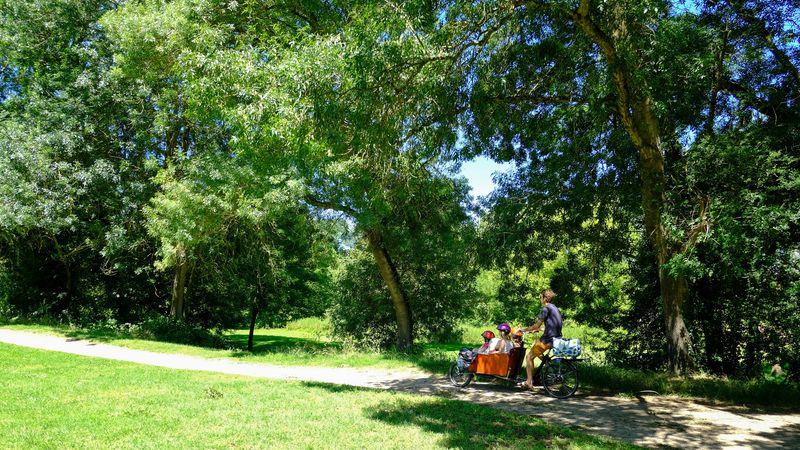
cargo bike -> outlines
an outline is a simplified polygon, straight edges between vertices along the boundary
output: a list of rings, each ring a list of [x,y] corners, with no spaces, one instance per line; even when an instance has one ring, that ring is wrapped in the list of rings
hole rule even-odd
[[[534,371],[534,382],[541,385],[547,394],[556,398],[565,399],[574,395],[579,387],[579,377],[578,362],[583,360],[577,357],[580,353],[580,342],[577,338],[572,340],[562,340],[566,344],[554,345],[554,349],[549,349],[541,356],[541,363]],[[526,350],[524,346],[511,348],[510,353],[478,354],[467,367],[458,360],[452,363],[448,373],[448,378],[453,385],[461,388],[466,387],[476,379],[481,378],[487,378],[497,380],[511,384],[517,384],[525,381],[525,377],[520,373],[522,364],[525,359]]]

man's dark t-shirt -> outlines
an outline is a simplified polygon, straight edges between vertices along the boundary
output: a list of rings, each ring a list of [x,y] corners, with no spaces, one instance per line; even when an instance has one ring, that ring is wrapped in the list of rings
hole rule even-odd
[[[557,307],[547,302],[538,317],[538,319],[542,319],[545,326],[545,331],[540,340],[546,344],[552,344],[554,337],[562,337],[562,318],[560,312]]]

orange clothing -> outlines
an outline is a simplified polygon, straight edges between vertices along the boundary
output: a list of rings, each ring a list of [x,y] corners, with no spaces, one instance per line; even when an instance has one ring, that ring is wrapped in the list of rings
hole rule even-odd
[[[548,349],[552,348],[552,344],[546,344],[542,342],[539,340],[537,340],[531,350],[532,352],[533,358],[541,357],[544,352]]]

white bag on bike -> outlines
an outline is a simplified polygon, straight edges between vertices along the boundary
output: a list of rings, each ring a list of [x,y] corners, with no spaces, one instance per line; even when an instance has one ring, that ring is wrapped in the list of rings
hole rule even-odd
[[[556,357],[576,357],[580,355],[582,351],[580,338],[570,339],[554,338],[553,343],[553,355]]]

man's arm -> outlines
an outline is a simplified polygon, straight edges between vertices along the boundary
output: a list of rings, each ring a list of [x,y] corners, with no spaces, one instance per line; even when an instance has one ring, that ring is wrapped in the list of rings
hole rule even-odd
[[[524,328],[523,331],[526,332],[532,332],[530,331],[536,332],[540,331],[540,327],[541,327],[543,323],[543,319],[538,319],[535,324],[531,327]]]

